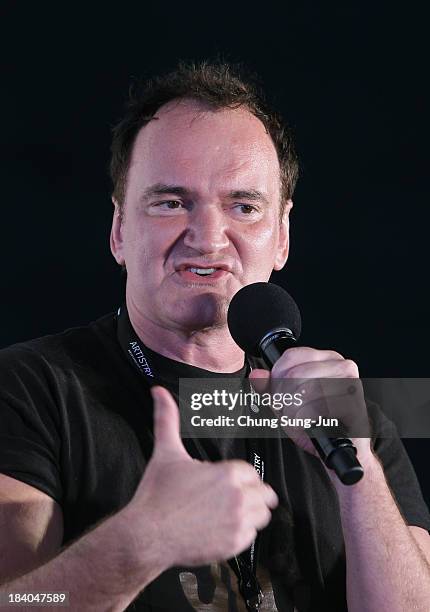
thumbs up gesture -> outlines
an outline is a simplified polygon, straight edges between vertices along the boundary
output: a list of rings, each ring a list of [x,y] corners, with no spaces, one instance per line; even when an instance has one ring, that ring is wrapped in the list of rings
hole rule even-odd
[[[259,530],[269,523],[272,509],[278,505],[277,495],[270,486],[262,482],[253,467],[243,460],[212,462],[202,461],[191,458],[184,447],[180,435],[180,423],[178,407],[171,394],[164,387],[156,386],[151,389],[154,402],[154,450],[143,477],[128,507],[128,514],[135,523],[136,537],[141,533],[147,538],[147,529],[151,528],[151,534],[159,540],[160,547],[163,551],[165,568],[176,566],[197,566],[228,559],[248,548]]]

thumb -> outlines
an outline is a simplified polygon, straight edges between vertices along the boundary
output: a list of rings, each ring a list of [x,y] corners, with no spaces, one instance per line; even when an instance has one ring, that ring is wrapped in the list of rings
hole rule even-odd
[[[183,445],[180,435],[180,421],[179,410],[175,400],[169,391],[165,388],[158,385],[151,387],[151,393],[154,403],[154,447],[153,456],[165,459],[172,459],[173,454],[177,458],[189,457],[189,456]]]
[[[253,369],[249,375],[249,379],[252,383],[252,385],[257,393],[260,394],[269,391],[270,383],[271,372],[267,370],[261,369]]]

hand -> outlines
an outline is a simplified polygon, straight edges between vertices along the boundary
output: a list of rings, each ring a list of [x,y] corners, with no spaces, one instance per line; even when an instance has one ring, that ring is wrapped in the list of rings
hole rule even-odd
[[[346,359],[337,352],[328,350],[319,350],[307,347],[295,347],[285,351],[274,365],[271,371],[256,369],[252,371],[249,378],[258,393],[268,392],[272,394],[278,391],[295,393],[304,391],[302,406],[283,408],[281,414],[296,418],[314,418],[318,419],[319,415],[337,419],[353,432],[358,432],[362,435],[367,434],[370,430],[364,396],[357,365],[351,360]],[[300,427],[286,427],[286,431],[296,444],[308,452],[319,457],[317,452],[304,428]],[[351,437],[356,447],[359,461],[366,461],[372,454],[369,437]],[[348,382],[342,379],[353,379]],[[330,381],[326,379],[340,379]]]
[[[139,538],[139,527],[145,531],[151,524],[162,548],[166,568],[173,566],[197,566],[231,558],[249,547],[258,531],[270,522],[272,509],[278,505],[277,495],[270,486],[262,482],[253,467],[244,461],[232,460],[213,463],[192,459],[181,442],[179,412],[175,400],[165,388],[155,386],[151,390],[154,401],[154,451],[143,477],[129,505],[128,514],[136,523],[136,537]]]

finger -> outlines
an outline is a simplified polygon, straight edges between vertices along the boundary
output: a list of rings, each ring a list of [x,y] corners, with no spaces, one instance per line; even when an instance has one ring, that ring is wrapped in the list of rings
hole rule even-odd
[[[326,396],[309,401],[303,406],[296,415],[296,417],[313,417],[331,437],[339,437],[343,436],[350,437],[370,437],[370,426],[366,404],[361,398],[354,396],[330,396]]]
[[[279,503],[279,499],[276,493],[271,486],[266,483],[262,483],[262,493],[264,501],[269,508],[273,509],[277,507]]]
[[[238,459],[232,459],[221,461],[216,463],[217,468],[230,483],[235,483],[243,485],[259,486],[260,482],[259,476],[253,467],[246,461]]]
[[[246,493],[246,506],[244,513],[247,521],[248,521],[257,528],[260,529],[269,523],[272,515],[272,510],[278,505],[278,499],[275,493],[271,487],[265,484],[261,483],[260,487],[248,487],[245,489]]]
[[[252,383],[252,386],[259,395],[269,390],[270,384],[270,380],[271,372],[263,369],[255,369],[250,372],[249,379]]]
[[[272,369],[272,375],[275,379],[278,371],[286,371],[294,367],[303,363],[310,363],[322,361],[328,361],[335,360],[339,361],[344,360],[344,357],[335,351],[329,350],[321,350],[308,347],[292,347],[284,352],[274,365]]]
[[[279,499],[276,493],[270,485],[259,480],[259,482],[253,483],[247,483],[243,488],[249,496],[250,500],[254,500],[253,504],[260,504],[262,503],[266,506],[272,509],[276,508],[279,503]]]
[[[179,410],[175,401],[170,392],[166,389],[158,385],[151,387],[151,393],[154,403],[154,457],[172,460],[172,455],[184,457],[189,457],[183,445],[180,434],[180,421]]]
[[[257,530],[261,530],[269,524],[273,515],[270,510],[267,506],[263,506],[265,507],[260,508],[256,516],[254,521],[254,525]]]
[[[272,379],[279,379],[284,378],[301,380],[299,379],[324,378],[358,378],[358,369],[355,363],[351,360],[339,359],[331,359],[322,361],[312,361],[299,363],[293,366],[281,366],[280,360],[277,362],[272,370]]]

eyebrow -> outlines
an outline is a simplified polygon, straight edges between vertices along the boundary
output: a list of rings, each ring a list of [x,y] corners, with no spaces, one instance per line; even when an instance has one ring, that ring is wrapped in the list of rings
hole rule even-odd
[[[190,190],[182,186],[170,184],[157,183],[144,190],[141,197],[142,200],[146,200],[151,197],[159,195],[174,194],[183,197],[190,196],[191,192]],[[247,189],[243,190],[233,190],[225,193],[224,196],[230,199],[245,199],[251,201],[261,201],[268,205],[268,199],[263,193],[255,189]]]
[[[178,195],[183,197],[189,194],[189,190],[183,187],[176,185],[172,185],[166,184],[158,183],[149,187],[143,191],[141,198],[142,200],[146,200],[150,197],[157,195],[172,194]]]
[[[258,190],[254,189],[248,190],[233,190],[228,193],[228,197],[235,199],[244,199],[252,201],[262,201],[266,204],[269,204],[267,197],[263,195],[263,193]]]

